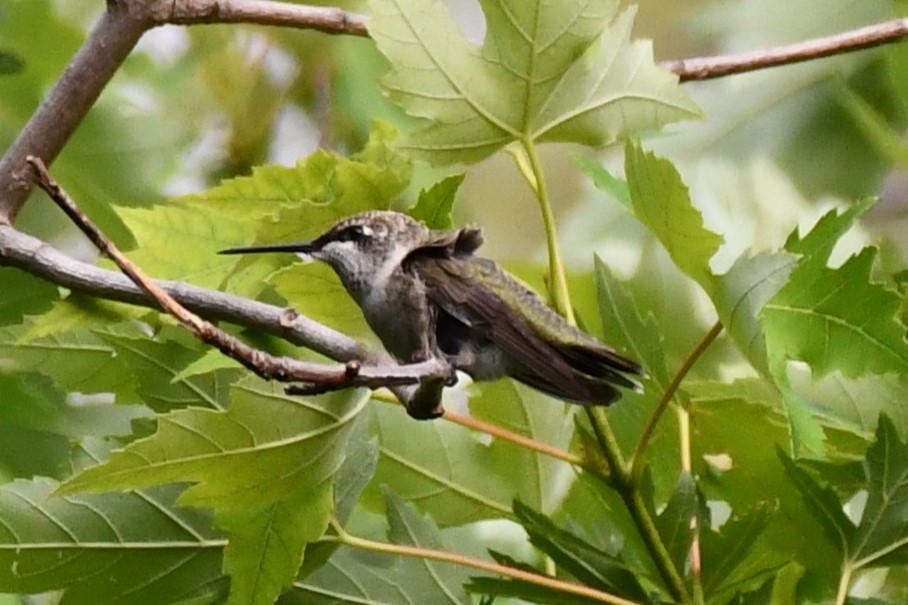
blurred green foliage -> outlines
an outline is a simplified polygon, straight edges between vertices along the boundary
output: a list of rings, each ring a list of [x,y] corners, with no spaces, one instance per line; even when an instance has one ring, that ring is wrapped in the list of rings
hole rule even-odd
[[[238,259],[214,255],[222,247],[311,237],[341,217],[367,208],[407,209],[438,228],[478,221],[485,229],[485,252],[545,293],[545,244],[536,197],[504,147],[515,140],[552,141],[540,147],[579,324],[647,365],[646,387],[607,411],[617,443],[628,456],[674,375],[715,321],[726,331],[695,364],[649,442],[637,491],[694,603],[830,603],[858,578],[863,597],[896,604],[908,596],[904,518],[908,426],[904,281],[908,234],[905,122],[908,115],[908,45],[898,45],[680,87],[653,64],[647,44],[621,38],[633,21],[626,2],[451,2],[456,24],[435,3],[378,1],[344,7],[377,15],[372,24],[377,41],[280,28],[235,26],[165,27],[147,33],[51,169],[87,213],[150,274],[285,304],[358,338],[371,338],[361,317],[329,270],[286,258]],[[469,603],[487,595],[544,603],[589,603],[587,598],[447,565],[360,551],[319,537],[342,530],[401,545],[458,551],[646,602],[677,601],[623,495],[588,468],[602,466],[595,431],[575,409],[508,381],[460,388],[448,406],[584,459],[585,470],[445,421],[421,423],[360,391],[297,399],[213,355],[157,313],[68,293],[12,268],[0,272],[0,592],[53,592],[59,603]],[[906,4],[875,0],[745,0],[679,3],[641,0],[632,38],[651,35],[657,60],[758,49],[866,25],[904,12]],[[80,44],[102,2],[0,0],[0,149],[11,142]],[[36,193],[16,225],[82,255],[85,248],[61,215]],[[691,571],[692,518],[698,527],[703,574]],[[548,10],[533,38],[524,27],[538,5]],[[22,604],[32,598],[10,594],[0,602]]]

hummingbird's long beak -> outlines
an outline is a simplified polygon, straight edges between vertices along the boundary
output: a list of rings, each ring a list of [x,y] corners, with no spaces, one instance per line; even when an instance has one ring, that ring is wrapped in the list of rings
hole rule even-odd
[[[287,243],[257,246],[247,247],[239,247],[220,250],[217,254],[234,254],[287,252],[301,254],[310,254],[318,251],[321,247],[318,243],[314,242],[305,242]]]

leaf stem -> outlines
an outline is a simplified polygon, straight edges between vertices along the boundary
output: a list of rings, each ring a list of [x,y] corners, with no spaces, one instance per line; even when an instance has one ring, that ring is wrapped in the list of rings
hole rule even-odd
[[[704,597],[702,585],[702,561],[699,537],[699,515],[694,515],[689,522],[693,535],[689,551],[690,571],[693,589],[693,604],[698,605],[704,604]],[[681,467],[682,472],[692,476],[692,455],[690,421],[690,414],[688,409],[684,407],[678,407],[678,414]]]
[[[487,434],[501,440],[510,442],[517,445],[582,468],[591,472],[598,473],[598,469],[590,468],[583,458],[571,453],[484,421],[468,416],[458,414],[446,409],[443,418],[446,420],[473,430]],[[372,393],[372,398],[390,404],[400,405],[399,399],[379,391]]]
[[[439,561],[464,566],[534,584],[565,593],[582,596],[612,605],[639,605],[638,603],[582,585],[564,581],[548,576],[510,567],[461,554],[442,550],[376,541],[351,535],[336,522],[332,521],[332,528],[337,532],[336,541],[347,546],[377,553]]]
[[[627,464],[604,410],[587,408],[587,414],[603,455],[610,467],[608,481],[618,492],[627,507],[643,539],[673,598],[688,603],[690,599],[682,576],[676,568],[647,508],[632,465]],[[550,288],[555,309],[565,317],[572,325],[576,325],[558,242],[554,215],[548,195],[544,173],[534,142],[528,136],[520,141],[529,163],[529,173],[516,150],[511,152],[521,172],[536,194],[542,214],[547,240],[551,279]]]
[[[623,489],[618,490],[652,556],[653,560],[666,583],[668,589],[674,599],[688,604],[691,600],[684,580],[675,565],[656,527],[649,509],[646,506],[642,492],[635,482],[631,490]]]
[[[684,602],[690,601],[685,582],[676,568],[647,507],[640,489],[638,478],[624,460],[617,441],[603,410],[587,408],[587,413],[603,454],[610,467],[609,481],[613,488],[617,491],[628,510],[654,562],[674,599]]]
[[[547,190],[544,172],[534,142],[528,138],[523,138],[521,143],[530,165],[532,180],[524,170],[520,170],[536,194],[540,207],[546,235],[551,279],[551,292],[553,304],[556,310],[569,321],[572,325],[576,323],[570,299],[564,267],[557,238],[557,233],[554,214]],[[517,159],[519,169],[521,162]]]
[[[443,417],[447,420],[468,428],[488,434],[498,439],[504,440],[570,464],[585,468],[585,461],[579,456],[500,427],[469,416],[462,415],[446,410]]]
[[[845,605],[848,595],[852,574],[854,569],[851,564],[846,562],[843,566],[842,573],[839,583],[835,603],[835,605]]]
[[[721,322],[716,322],[685,360],[670,382],[640,435],[631,458],[630,467],[633,474],[638,477],[644,468],[643,461],[646,448],[654,432],[655,428],[684,379],[697,361],[720,334],[723,328]]]

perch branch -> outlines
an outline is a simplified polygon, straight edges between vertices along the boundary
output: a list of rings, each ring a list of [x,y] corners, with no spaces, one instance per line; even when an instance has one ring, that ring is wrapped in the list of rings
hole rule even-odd
[[[792,64],[866,49],[900,41],[908,35],[908,18],[900,18],[863,27],[846,32],[769,49],[737,54],[664,61],[662,66],[676,73],[682,81],[711,79],[778,66]]]
[[[372,388],[392,385],[415,384],[424,379],[444,379],[452,372],[448,365],[438,360],[403,366],[364,366],[355,360],[342,364],[321,364],[274,356],[249,346],[183,307],[132,263],[79,209],[74,202],[51,177],[41,159],[29,156],[26,160],[33,170],[37,183],[101,251],[107,256],[140,288],[153,298],[160,307],[174,317],[200,339],[213,346],[264,378],[285,381],[298,381],[304,384],[294,387],[294,394],[310,394],[356,386]]]
[[[156,284],[190,310],[213,320],[224,321],[274,334],[294,344],[305,346],[335,360],[346,361],[357,359],[372,361],[380,359],[380,353],[363,346],[355,339],[288,309],[213,290],[198,287],[182,282],[155,279]],[[15,267],[59,286],[103,299],[156,308],[154,300],[136,286],[123,274],[73,259],[45,242],[8,226],[0,225],[0,265]]]

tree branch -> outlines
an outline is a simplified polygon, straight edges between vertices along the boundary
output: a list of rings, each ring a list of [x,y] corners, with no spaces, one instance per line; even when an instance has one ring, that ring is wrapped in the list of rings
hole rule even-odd
[[[11,225],[28,196],[31,184],[25,159],[29,154],[41,158],[48,166],[52,163],[140,38],[149,29],[163,24],[249,23],[286,26],[316,30],[328,33],[366,36],[365,16],[334,8],[305,6],[266,0],[107,0],[107,9],[44,100],[0,159],[0,224]]]
[[[775,48],[731,55],[683,59],[662,62],[662,66],[678,74],[681,81],[702,80],[711,79],[778,66],[792,64],[861,50],[897,42],[908,36],[908,18],[900,18],[825,37],[813,39]]]
[[[366,26],[366,16],[332,7],[307,6],[269,0],[175,0],[170,2],[158,3],[154,18],[157,24],[178,24],[187,25],[221,23],[242,23],[312,29],[331,34],[342,34],[368,37]]]
[[[381,354],[363,346],[353,338],[288,309],[251,300],[230,294],[169,280],[155,280],[156,284],[189,309],[212,320],[221,320],[280,336],[289,342],[310,348],[335,360],[344,361],[359,359],[373,361],[381,358]],[[0,225],[0,265],[15,267],[62,287],[100,298],[158,309],[154,301],[130,281],[125,275],[75,260],[43,241],[4,225]]]
[[[152,24],[149,19],[124,8],[119,2],[109,1],[108,8],[54,86],[0,160],[0,224],[12,224],[28,196],[31,184],[25,159],[29,155],[40,157],[49,163],[54,160],[141,36]]]

